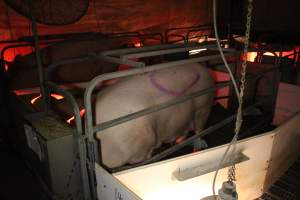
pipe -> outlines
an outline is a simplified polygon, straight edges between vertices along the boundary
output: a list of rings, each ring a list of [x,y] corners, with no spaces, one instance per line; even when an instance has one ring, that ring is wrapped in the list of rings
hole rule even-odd
[[[114,172],[125,170],[136,167],[156,162],[166,157],[188,145],[192,143],[195,139],[206,136],[207,135],[219,129],[233,121],[236,118],[237,114],[234,114],[202,131],[199,133],[197,133],[189,138],[180,143],[173,146],[154,156],[140,163],[135,164],[128,166],[119,167],[111,170]],[[252,109],[259,104],[257,103],[245,109],[244,110],[244,114],[250,113]]]
[[[41,94],[43,98],[43,103],[44,111],[47,112],[48,108],[47,104],[50,100],[50,98],[48,94],[46,92],[44,77],[44,73],[41,59],[41,55],[39,45],[38,31],[37,24],[35,19],[34,14],[31,14],[32,22],[32,31],[34,40],[34,44],[36,60],[38,68],[39,80],[40,82]]]
[[[132,113],[106,122],[96,125],[93,129],[93,132],[103,131],[104,130],[117,125],[143,116],[151,113],[156,112],[175,105],[178,104],[182,103],[189,100],[203,95],[212,92],[214,92],[216,89],[225,87],[230,85],[230,81],[225,83],[220,83],[214,86],[191,94],[185,95],[158,105],[155,105],[151,107]]]
[[[87,172],[86,167],[86,149],[82,133],[82,123],[80,115],[80,110],[76,101],[72,95],[66,90],[60,88],[59,86],[52,82],[48,81],[46,83],[49,89],[49,92],[52,91],[56,93],[60,94],[66,98],[66,99],[70,104],[73,110],[75,120],[76,130],[73,135],[75,141],[76,141],[78,149],[80,166],[80,177],[82,181],[83,187],[83,192],[84,198],[85,200],[90,199],[89,190],[89,184]],[[73,159],[76,159],[76,155],[74,156],[75,158]]]

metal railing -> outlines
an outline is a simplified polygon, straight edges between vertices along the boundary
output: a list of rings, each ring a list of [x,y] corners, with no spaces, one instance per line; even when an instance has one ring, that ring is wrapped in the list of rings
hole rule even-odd
[[[82,132],[83,132],[82,123],[80,115],[80,110],[78,105],[75,99],[71,93],[61,88],[57,85],[51,81],[47,81],[46,83],[49,93],[54,92],[59,94],[63,96],[70,104],[73,111],[76,129],[73,135],[75,143],[77,147],[79,161],[80,163],[80,178],[82,182],[83,186],[82,188],[83,190],[83,195],[85,200],[90,199],[90,194],[89,183],[86,166],[86,148],[84,138]],[[77,156],[77,152],[74,152],[74,159],[78,159],[75,157]]]
[[[199,62],[203,62],[221,57],[218,54],[214,55],[192,58],[153,65],[146,67],[145,63],[136,61],[128,60],[131,58],[138,58],[169,54],[188,51],[197,48],[205,48],[207,49],[216,47],[213,45],[202,45],[193,43],[191,44],[167,44],[147,47],[139,48],[124,49],[105,51],[95,56],[110,62],[115,63],[130,65],[137,68],[119,72],[114,72],[100,75],[91,80],[86,89],[84,95],[84,106],[86,110],[85,117],[85,136],[88,139],[87,144],[88,156],[87,161],[91,182],[91,186],[95,186],[91,190],[92,194],[95,198],[96,192],[95,184],[93,179],[95,171],[95,152],[100,152],[101,156],[101,148],[96,148],[97,144],[94,135],[97,132],[116,125],[135,119],[171,106],[211,92],[218,88],[224,87],[229,85],[229,83],[223,83],[207,89],[199,91],[195,93],[183,96],[167,102],[144,109],[139,111],[104,123],[93,125],[91,99],[93,91],[98,84],[104,81],[112,79],[132,76],[169,68],[185,64]],[[225,55],[234,55],[236,52],[230,52]],[[102,164],[101,159],[98,163]]]

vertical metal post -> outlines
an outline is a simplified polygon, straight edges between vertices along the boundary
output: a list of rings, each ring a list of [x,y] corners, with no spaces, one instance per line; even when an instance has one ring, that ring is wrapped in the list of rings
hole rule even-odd
[[[43,98],[43,103],[44,111],[47,112],[48,108],[49,99],[49,95],[46,92],[46,88],[44,78],[44,72],[41,59],[41,55],[39,45],[38,30],[36,21],[35,17],[33,13],[31,13],[32,28],[32,32],[34,41],[34,45],[36,61],[38,69],[39,80],[40,84],[40,91]],[[29,1],[30,7],[31,9],[31,1]]]

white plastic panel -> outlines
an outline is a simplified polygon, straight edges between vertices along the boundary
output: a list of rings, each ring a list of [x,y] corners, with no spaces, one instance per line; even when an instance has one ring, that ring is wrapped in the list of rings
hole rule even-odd
[[[214,172],[183,181],[177,180],[173,174],[176,171],[194,167],[201,165],[205,166],[207,163],[218,162],[223,154],[227,145],[208,150],[187,155],[177,158],[125,171],[119,173],[114,175],[121,183],[143,200],[166,200],[164,199],[180,200],[184,199],[189,200],[198,200],[203,197],[212,195],[212,184]],[[239,142],[236,148],[236,153],[241,152],[251,159],[236,165],[237,173],[237,188],[240,200],[251,200],[261,195],[263,188],[266,175],[266,171],[268,166],[268,159],[270,158],[274,135],[272,132],[264,135]],[[227,181],[227,169],[221,169],[217,180],[216,189],[219,189],[223,181]]]

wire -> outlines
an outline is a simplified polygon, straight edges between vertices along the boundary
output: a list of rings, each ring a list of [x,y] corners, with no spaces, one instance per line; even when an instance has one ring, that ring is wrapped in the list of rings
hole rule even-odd
[[[222,49],[220,43],[220,41],[217,28],[216,10],[216,0],[213,0],[213,19],[214,29],[217,45],[222,59],[228,72],[233,84],[237,97],[239,97],[239,92],[238,87],[232,72],[229,66],[225,57]]]
[[[216,0],[213,0],[213,19],[214,29],[217,45],[222,59],[229,74],[231,80],[233,84],[237,98],[240,100],[240,95],[238,87],[236,81],[230,68],[228,65],[220,44],[220,40],[218,34],[217,26],[216,11]],[[225,152],[221,159],[217,169],[214,176],[212,189],[213,191],[213,196],[215,200],[216,200],[215,189],[215,185],[217,176],[220,169],[223,163],[226,158],[229,151],[231,147],[237,140],[238,135],[238,131],[237,131],[234,136],[230,143],[225,151]],[[241,119],[241,109],[238,110],[237,120]],[[239,103],[241,102],[239,101],[238,101]]]

